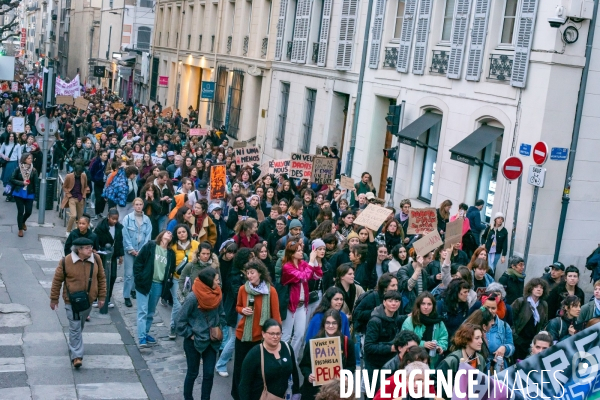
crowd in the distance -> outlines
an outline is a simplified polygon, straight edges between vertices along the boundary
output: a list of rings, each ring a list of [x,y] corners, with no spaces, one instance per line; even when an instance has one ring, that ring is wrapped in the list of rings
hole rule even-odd
[[[264,390],[278,397],[301,393],[304,400],[318,397],[320,386],[314,386],[308,340],[339,335],[344,369],[403,369],[413,362],[434,369],[457,371],[461,359],[483,372],[499,371],[582,330],[586,322],[600,315],[600,282],[595,282],[594,302],[585,302],[577,267],[555,262],[544,276],[526,280],[524,260],[517,256],[507,259],[508,235],[501,212],[485,223],[483,199],[471,206],[444,201],[437,210],[437,228],[443,239],[448,222],[463,218],[463,242],[417,256],[412,244],[422,236],[406,234],[411,200],[403,200],[377,232],[353,223],[356,217],[370,203],[380,203],[369,172],[364,172],[353,190],[342,189],[337,183],[326,185],[261,173],[257,165],[237,165],[225,131],[212,129],[207,136],[189,136],[189,128],[197,127],[198,112],[190,107],[186,119],[178,112],[162,114],[160,105],[148,107],[130,102],[115,109],[117,98],[107,90],[92,90],[84,96],[91,102],[85,111],[62,105],[56,111],[60,131],[55,134],[51,164],[66,169],[62,207],[69,209],[65,256],[88,240],[96,252],[112,244],[113,254],[107,290],[111,297],[119,263],[124,267],[123,301],[126,307],[137,306],[137,338],[140,348],[157,343],[150,333],[158,302],[172,309],[169,338],[182,337],[188,367],[183,396],[191,400],[194,383],[202,366],[202,399],[209,399],[215,372],[224,377],[233,372],[232,398],[259,400]],[[14,96],[3,119],[6,129],[1,138],[0,157],[5,161],[1,180],[18,209],[19,237],[24,235],[42,159],[36,142],[35,121],[44,113],[36,91]],[[211,197],[211,170],[214,165],[226,165],[226,197],[219,200]],[[11,119],[21,111],[28,122],[24,134],[13,134]],[[337,149],[322,148],[322,155],[337,158]],[[499,274],[498,265],[507,263],[506,272]]]

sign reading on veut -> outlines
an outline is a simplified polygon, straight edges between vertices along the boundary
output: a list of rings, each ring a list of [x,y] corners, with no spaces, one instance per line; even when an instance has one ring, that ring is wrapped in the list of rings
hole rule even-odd
[[[380,227],[386,220],[392,212],[392,210],[373,204],[369,204],[365,209],[361,211],[359,215],[354,222],[355,225],[362,226],[366,227],[376,232]]]
[[[445,247],[447,248],[456,243],[462,243],[462,230],[464,219],[462,218],[457,218],[457,219],[446,224],[445,239]]]
[[[336,172],[337,166],[337,159],[333,158],[320,157],[316,156],[313,159],[312,177],[312,181],[318,184],[330,184],[334,183],[335,179]]]
[[[284,159],[280,160],[273,160],[269,161],[269,173],[275,175],[275,177],[277,177],[283,174],[288,174],[289,172],[290,160],[288,159]]]
[[[434,230],[415,242],[414,242],[413,246],[418,256],[425,256],[432,251],[444,244],[436,228]]]
[[[435,208],[431,208],[415,209],[411,208],[409,211],[409,222],[408,227],[407,234],[421,234],[430,232],[437,229],[437,214]]]
[[[332,380],[339,378],[342,367],[341,349],[340,336],[333,336],[333,337],[313,339],[310,340],[310,354],[312,369],[312,373],[315,377],[314,386],[320,386]]]
[[[291,178],[305,179],[310,179],[312,171],[313,163],[313,156],[308,154],[296,153],[291,153],[290,174]]]
[[[18,133],[23,133],[25,130],[25,121],[24,117],[13,117],[12,122],[12,128],[13,132]]]
[[[355,182],[354,179],[346,176],[341,176],[340,179],[340,184],[343,189],[352,190],[354,187]]]
[[[244,148],[238,148],[234,150],[235,154],[235,161],[238,166],[249,163],[253,164],[254,163],[260,163],[260,155],[258,147],[246,147]]]

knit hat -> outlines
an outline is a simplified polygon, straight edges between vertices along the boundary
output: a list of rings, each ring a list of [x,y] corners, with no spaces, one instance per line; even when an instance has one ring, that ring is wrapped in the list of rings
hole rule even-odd
[[[289,229],[291,229],[300,227],[301,229],[302,225],[301,223],[298,219],[294,219],[290,222],[289,227]]]
[[[325,243],[323,240],[319,239],[315,239],[312,243],[312,250],[315,250],[321,247],[325,247]]]
[[[357,233],[353,231],[351,231],[348,235],[346,239],[348,240],[346,241],[348,241],[353,238],[357,238],[358,239],[359,237]]]
[[[494,217],[494,220],[498,218],[503,218],[501,219],[505,220],[505,217],[503,213],[501,212],[497,212]]]

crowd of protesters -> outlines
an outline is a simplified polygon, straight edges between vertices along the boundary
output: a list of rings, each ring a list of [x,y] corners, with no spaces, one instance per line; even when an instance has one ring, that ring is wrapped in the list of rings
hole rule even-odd
[[[74,249],[73,243],[87,243],[96,251],[111,243],[114,250],[110,282],[104,282],[110,299],[119,263],[124,266],[124,306],[137,308],[137,340],[140,347],[153,346],[152,321],[159,303],[172,308],[169,339],[181,336],[188,367],[184,385],[184,399],[192,399],[192,388],[202,366],[202,399],[209,399],[215,374],[224,377],[233,372],[232,398],[259,400],[265,391],[283,399],[287,392],[309,400],[320,395],[312,374],[308,340],[339,335],[344,369],[405,369],[410,363],[427,368],[456,371],[461,358],[481,371],[499,371],[580,331],[589,319],[600,316],[600,282],[595,282],[594,302],[585,303],[577,267],[554,263],[546,275],[526,281],[524,259],[510,256],[505,273],[499,274],[496,266],[506,263],[508,235],[501,212],[485,223],[483,199],[473,205],[459,204],[454,214],[452,201],[443,201],[437,210],[437,228],[442,238],[448,222],[463,218],[463,241],[418,257],[412,245],[420,236],[406,234],[411,200],[403,199],[378,231],[354,224],[355,217],[371,203],[380,204],[370,173],[364,172],[352,190],[342,189],[336,182],[326,186],[261,171],[257,165],[236,165],[233,148],[224,130],[211,130],[204,136],[189,136],[189,129],[197,127],[197,111],[190,107],[185,119],[178,110],[171,112],[130,102],[123,104],[107,90],[92,89],[84,95],[90,102],[86,110],[63,105],[54,110],[60,127],[54,138],[51,164],[65,172],[62,208],[69,208],[65,255]],[[19,235],[23,237],[34,196],[41,159],[34,123],[43,114],[39,93],[29,92],[13,98],[3,122],[6,129],[1,139],[0,158],[4,160],[2,176],[7,200],[17,202]],[[216,165],[225,165],[227,173],[224,199],[211,195],[211,169]],[[12,133],[11,119],[21,113],[27,122],[24,134]],[[324,147],[321,155],[337,158],[337,149]],[[92,306],[102,305],[100,296]]]

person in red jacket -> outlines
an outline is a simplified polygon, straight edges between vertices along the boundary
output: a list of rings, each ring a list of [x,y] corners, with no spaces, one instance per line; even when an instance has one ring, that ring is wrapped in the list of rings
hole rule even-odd
[[[256,233],[258,229],[258,223],[256,219],[252,218],[248,218],[238,222],[235,228],[236,233],[233,238],[234,242],[238,245],[238,248],[252,248],[261,241],[260,237]]]

